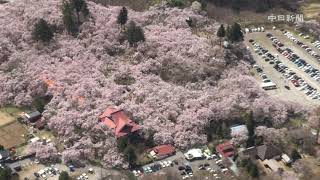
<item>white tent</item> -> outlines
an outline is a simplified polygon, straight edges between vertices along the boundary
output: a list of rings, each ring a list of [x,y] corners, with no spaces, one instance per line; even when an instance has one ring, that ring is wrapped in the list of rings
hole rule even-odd
[[[187,160],[200,159],[204,157],[204,156],[201,149],[192,149],[190,150],[186,153],[184,154]]]

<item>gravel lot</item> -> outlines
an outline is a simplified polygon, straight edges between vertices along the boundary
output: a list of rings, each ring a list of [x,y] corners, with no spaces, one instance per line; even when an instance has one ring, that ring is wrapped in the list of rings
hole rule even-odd
[[[226,179],[224,180],[230,179],[234,179],[233,173],[229,170],[229,174],[226,175],[221,172],[221,168],[217,165],[215,160],[205,160],[207,159],[202,160],[198,160],[192,161],[190,162],[185,159],[183,153],[179,151],[175,155],[145,166],[143,167],[147,167],[156,164],[154,163],[159,163],[161,161],[177,161],[179,165],[175,165],[172,167],[167,167],[160,170],[156,172],[149,174],[145,174],[141,177],[143,180],[156,177],[160,175],[171,174],[169,173],[174,174],[174,177],[177,178],[182,179],[182,176],[179,174],[181,173],[178,169],[179,166],[189,165],[192,168],[194,176],[191,178],[187,178],[187,180],[190,179],[209,179],[207,180],[213,179],[217,179],[212,175],[216,174],[221,179]],[[212,168],[215,172],[210,172],[207,170],[199,170],[199,166],[202,164],[209,164],[208,168]],[[159,178],[161,179],[165,179],[166,177],[167,176],[163,176]]]
[[[62,171],[67,171],[71,177],[79,177],[82,173],[86,173],[88,175],[89,179],[90,180],[94,180],[101,179],[101,177],[107,177],[111,179],[122,179],[127,176],[122,174],[118,171],[109,169],[103,169],[99,167],[92,166],[88,166],[84,168],[76,168],[74,172],[70,172],[68,167],[66,165],[60,164],[54,164],[55,167],[59,169],[60,173]],[[22,171],[19,172],[20,179],[27,177],[31,180],[35,180],[34,172],[37,172],[42,169],[49,166],[46,166],[42,164],[36,164],[30,159],[26,159],[21,161],[20,162],[22,167]],[[50,176],[45,179],[47,180],[58,180],[59,176],[60,175],[56,175],[52,177],[50,177]],[[93,169],[95,173],[93,174],[89,174],[88,171],[89,168],[93,168]],[[40,178],[43,179],[45,178]]]
[[[263,70],[270,80],[277,84],[278,89],[272,90],[268,90],[267,93],[275,97],[285,100],[289,100],[294,102],[298,102],[303,104],[312,106],[320,103],[319,100],[313,100],[305,95],[302,91],[300,91],[290,82],[283,77],[282,74],[275,70],[272,65],[262,59],[263,58],[254,52],[254,47],[248,41],[252,39],[259,43],[263,47],[268,50],[271,54],[276,55],[274,54],[279,54],[279,60],[286,65],[295,72],[308,83],[319,90],[320,90],[320,84],[311,78],[294,64],[285,57],[278,52],[272,45],[271,41],[266,37],[266,32],[256,32],[254,33],[250,33],[245,36],[245,42],[252,52],[253,56],[257,63]],[[300,49],[291,42],[279,31],[266,31],[271,33],[282,42],[285,46],[290,48],[298,55],[306,60],[306,61],[315,67],[319,67],[320,64],[316,62],[316,61],[312,56],[308,54],[302,49]],[[289,86],[291,90],[284,88],[285,85]],[[262,80],[257,74],[256,79]],[[314,60],[308,60],[312,58]]]
[[[319,54],[320,54],[320,50],[314,46],[315,45],[311,43],[311,39],[305,39],[302,37],[298,35],[294,34],[294,32],[288,31],[292,33],[295,38],[296,38],[300,41],[307,45],[314,51]],[[294,45],[299,48],[301,47]],[[304,34],[307,35],[309,34]],[[315,39],[318,40],[320,39]]]

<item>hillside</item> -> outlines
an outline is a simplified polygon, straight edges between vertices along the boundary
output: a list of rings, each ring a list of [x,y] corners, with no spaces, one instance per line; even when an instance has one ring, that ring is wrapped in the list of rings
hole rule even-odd
[[[52,96],[51,100],[45,107],[43,119],[58,136],[65,147],[63,154],[63,160],[89,160],[100,159],[105,166],[126,166],[122,156],[117,150],[115,137],[102,123],[98,123],[98,116],[109,106],[116,106],[127,111],[135,121],[141,125],[145,134],[151,131],[155,132],[153,138],[158,143],[172,143],[177,147],[182,149],[207,142],[207,138],[203,128],[211,122],[231,122],[236,120],[245,112],[252,110],[256,118],[275,127],[285,124],[289,117],[303,109],[299,105],[271,98],[262,91],[256,81],[249,73],[248,64],[251,57],[242,43],[234,44],[231,49],[222,49],[215,34],[220,24],[197,13],[188,8],[180,9],[163,6],[153,7],[144,12],[129,11],[129,20],[134,21],[144,29],[146,40],[135,48],[130,47],[126,41],[121,41],[122,35],[116,20],[120,7],[112,6],[104,7],[89,1],[90,18],[80,26],[80,33],[76,38],[67,34],[63,29],[62,16],[60,9],[61,0],[26,0],[0,5],[0,82],[0,105],[10,104],[20,106],[30,106],[35,97]],[[48,44],[32,41],[31,29],[38,18],[43,18],[56,27],[54,39]],[[189,16],[195,24],[191,29],[185,21]],[[202,37],[198,34],[209,34]]]

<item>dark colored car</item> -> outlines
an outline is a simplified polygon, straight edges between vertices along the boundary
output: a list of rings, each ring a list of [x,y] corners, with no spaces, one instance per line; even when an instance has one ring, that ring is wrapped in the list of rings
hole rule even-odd
[[[34,174],[35,177],[40,177],[40,176],[36,171]]]

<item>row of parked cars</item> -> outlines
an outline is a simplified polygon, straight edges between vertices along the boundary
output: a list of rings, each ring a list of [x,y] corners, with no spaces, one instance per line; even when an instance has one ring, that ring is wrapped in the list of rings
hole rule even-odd
[[[85,173],[81,174],[78,178],[77,176],[77,180],[88,180],[89,178],[87,174]]]
[[[316,41],[312,43],[316,48],[320,50],[320,41],[318,40],[316,40]]]
[[[171,161],[161,161],[159,162],[158,162],[150,166],[143,167],[142,169],[132,170],[134,171],[132,171],[135,176],[139,176],[143,174],[144,173],[151,173],[159,171],[160,169],[172,166],[174,166],[174,163]]]
[[[262,57],[265,61],[272,65],[272,64],[276,64],[280,62],[278,59],[267,50],[261,46],[253,40],[249,40],[249,41],[255,48],[255,53],[256,53]],[[272,82],[263,71],[262,68],[257,65],[252,66],[254,67],[264,83],[268,83]]]
[[[317,89],[313,87],[306,82],[293,71],[290,69],[279,60],[278,61],[273,67],[279,72],[282,73],[285,78],[291,81],[294,86],[296,87],[300,87],[299,90],[303,90],[305,94],[313,99],[320,99],[320,94],[317,90]],[[318,70],[314,68],[304,60],[294,53],[290,48],[286,48],[280,49],[276,48],[279,52],[280,53],[291,61],[295,64],[301,69],[305,72],[310,75],[310,77],[314,79],[319,82],[320,82],[320,75],[319,70]],[[269,33],[269,35],[267,35],[271,41],[273,36]],[[288,86],[285,88],[290,89]]]
[[[181,177],[182,175],[182,179],[186,179],[190,177],[193,177],[193,171],[192,167],[188,165],[183,165],[185,166],[179,166],[178,169],[180,172]]]
[[[49,166],[51,167],[47,167],[38,171],[39,172],[35,172],[34,175],[37,178],[43,178],[52,177],[56,175],[60,174],[60,172],[58,168],[57,168],[53,165]]]
[[[285,31],[283,31],[284,35],[294,42],[302,48],[306,50],[308,53],[314,57],[319,61],[320,61],[320,55],[318,54],[314,51],[307,45],[300,41],[296,38],[294,37],[292,33]],[[319,43],[319,48],[320,46],[320,41]]]

